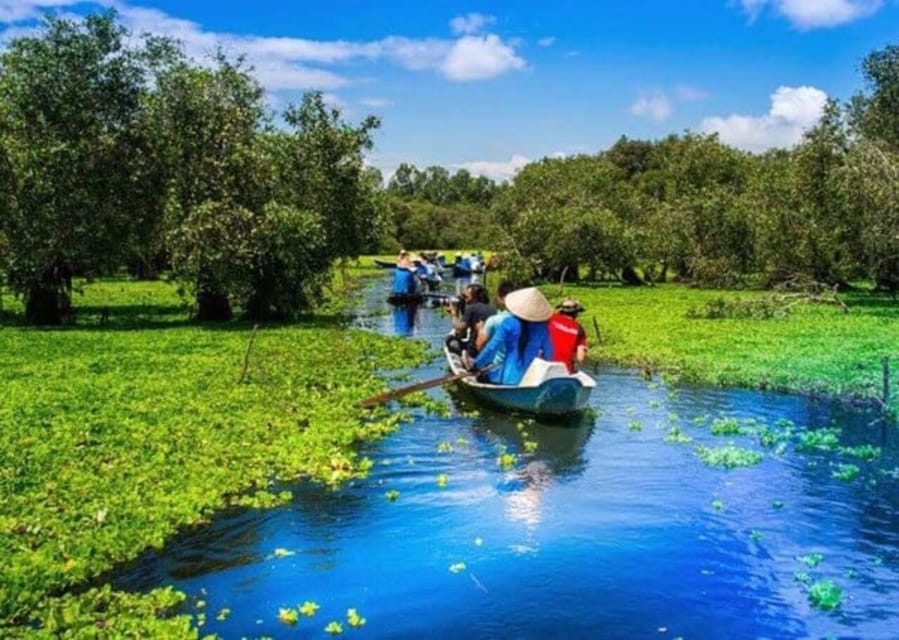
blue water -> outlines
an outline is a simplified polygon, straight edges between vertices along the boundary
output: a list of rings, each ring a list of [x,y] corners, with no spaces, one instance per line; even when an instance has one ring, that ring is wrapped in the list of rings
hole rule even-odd
[[[440,388],[432,393],[451,404],[450,418],[416,414],[415,420],[364,452],[376,462],[369,477],[335,492],[309,484],[293,488],[296,500],[281,509],[224,513],[212,525],[180,536],[163,550],[122,569],[114,580],[118,587],[140,590],[171,584],[189,594],[189,611],[202,599],[207,619],[201,631],[224,637],[327,637],[323,627],[332,620],[343,622],[344,636],[374,638],[825,638],[899,638],[899,435],[872,412],[790,396],[667,384],[622,369],[600,368],[593,403],[595,414],[569,425],[545,425],[484,410]],[[870,463],[835,451],[799,451],[791,443],[779,455],[759,445],[757,436],[713,436],[708,425],[715,417],[735,417],[748,427],[789,419],[799,427],[840,426],[840,444],[881,446],[881,457]],[[383,313],[380,282],[356,311],[355,324],[384,332],[431,340],[437,346],[448,324],[440,309],[420,309],[413,315]],[[764,461],[753,467],[726,470],[707,467],[694,451],[695,445],[721,446],[729,442],[765,453]],[[830,613],[811,606],[806,583],[829,579],[844,590],[840,606]],[[293,628],[278,621],[278,608],[295,607],[310,599],[322,608]],[[861,473],[850,483],[832,477],[841,462],[857,464]],[[415,380],[442,374],[441,361],[413,371]],[[348,627],[346,609],[355,608],[367,621],[361,629]],[[518,454],[517,465],[504,471],[496,461],[501,452]],[[685,445],[665,441],[674,425],[693,440]],[[811,567],[799,558],[820,553],[820,563]],[[232,611],[223,622],[215,619],[222,607]],[[537,442],[536,452],[525,452],[525,441]],[[400,492],[395,502],[384,496],[391,489]],[[438,475],[447,475],[446,487],[438,486]]]

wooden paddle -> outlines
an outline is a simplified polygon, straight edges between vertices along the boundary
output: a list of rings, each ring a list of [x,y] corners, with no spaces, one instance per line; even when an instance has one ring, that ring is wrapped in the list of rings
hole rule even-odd
[[[456,374],[448,374],[444,376],[386,392],[366,399],[361,402],[360,406],[364,408],[372,408],[389,401],[415,392],[435,387],[468,377],[478,375],[493,368],[496,364],[492,364],[482,369],[467,371]]]

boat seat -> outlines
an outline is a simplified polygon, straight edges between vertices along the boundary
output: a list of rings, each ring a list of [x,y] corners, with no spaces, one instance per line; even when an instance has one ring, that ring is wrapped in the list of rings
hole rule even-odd
[[[555,378],[568,378],[569,374],[567,368],[564,363],[547,361],[541,358],[535,358],[526,371],[519,384],[522,387],[536,387],[547,380]]]

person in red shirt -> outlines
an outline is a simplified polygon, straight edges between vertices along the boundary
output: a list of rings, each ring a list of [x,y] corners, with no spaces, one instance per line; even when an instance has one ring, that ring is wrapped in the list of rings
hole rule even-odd
[[[550,338],[553,348],[553,360],[563,362],[568,369],[569,373],[575,373],[575,362],[580,363],[584,361],[588,350],[587,339],[585,331],[576,318],[578,314],[585,310],[577,300],[567,299],[557,306],[557,310],[550,319],[548,323]]]

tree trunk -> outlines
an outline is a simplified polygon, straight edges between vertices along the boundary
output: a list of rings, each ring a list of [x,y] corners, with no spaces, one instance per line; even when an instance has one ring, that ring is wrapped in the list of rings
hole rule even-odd
[[[645,284],[633,267],[629,266],[622,269],[621,278],[623,284],[630,286],[640,286]]]
[[[209,279],[201,276],[198,283],[197,292],[197,303],[198,307],[197,318],[200,322],[223,322],[232,319],[232,311],[227,294],[222,293]]]
[[[71,309],[68,296],[59,292],[55,287],[35,286],[28,291],[25,302],[25,314],[27,323],[35,325],[50,325],[57,326],[62,324],[64,312],[70,313]]]

